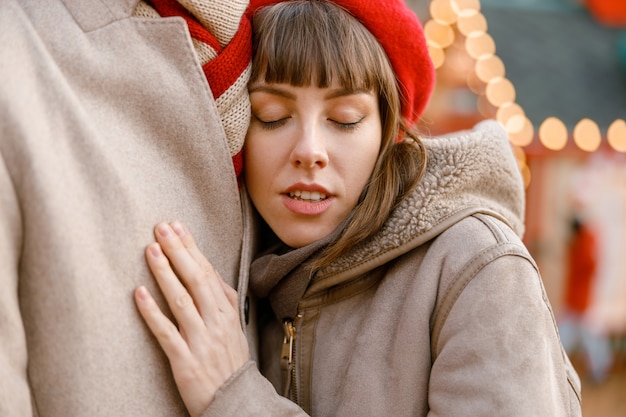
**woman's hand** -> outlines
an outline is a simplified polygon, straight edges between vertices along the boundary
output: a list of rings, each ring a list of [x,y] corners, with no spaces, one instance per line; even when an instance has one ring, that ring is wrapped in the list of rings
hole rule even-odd
[[[155,229],[156,242],[149,245],[145,251],[148,264],[158,283],[176,320],[178,327],[164,315],[145,287],[139,287],[135,293],[135,300],[141,314],[170,361],[175,381],[184,402],[191,416],[198,416],[210,405],[218,388],[249,359],[249,348],[240,324],[236,291],[226,284],[219,274],[200,252],[188,230],[181,223],[175,222],[171,224],[161,223]]]

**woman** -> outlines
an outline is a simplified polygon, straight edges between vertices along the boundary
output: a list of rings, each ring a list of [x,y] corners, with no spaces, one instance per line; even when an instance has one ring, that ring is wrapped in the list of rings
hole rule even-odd
[[[192,415],[294,415],[335,416],[575,415],[580,414],[579,381],[562,349],[552,314],[537,269],[522,243],[523,185],[505,134],[495,122],[486,122],[454,137],[420,140],[410,129],[425,106],[433,86],[432,68],[419,23],[402,0],[373,2],[353,1],[288,1],[264,8],[252,1],[254,40],[253,70],[249,87],[253,115],[245,145],[245,180],[251,202],[277,239],[275,245],[264,239],[262,251],[250,268],[250,289],[268,305],[259,307],[259,370],[251,360],[240,327],[236,293],[225,286],[196,247],[188,231],[178,223],[159,225],[146,257],[177,319],[180,332],[161,312],[144,289],[137,290],[138,307],[170,359],[178,387]]]

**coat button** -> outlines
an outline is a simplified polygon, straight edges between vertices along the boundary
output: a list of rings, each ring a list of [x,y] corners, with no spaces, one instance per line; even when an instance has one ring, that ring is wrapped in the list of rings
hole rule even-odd
[[[246,296],[244,304],[244,313],[245,323],[246,325],[249,324],[249,318],[250,303],[249,296]]]

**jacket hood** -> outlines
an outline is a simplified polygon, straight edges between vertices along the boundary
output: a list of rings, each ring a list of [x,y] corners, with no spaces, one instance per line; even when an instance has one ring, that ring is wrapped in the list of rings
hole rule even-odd
[[[423,139],[428,153],[427,171],[414,191],[394,211],[388,220],[377,234],[355,247],[332,264],[318,271],[314,286],[321,280],[341,281],[348,275],[363,273],[411,250],[438,235],[463,218],[479,212],[490,214],[504,221],[521,237],[524,230],[523,220],[525,204],[523,180],[506,133],[498,121],[488,120],[476,125],[472,130],[457,132],[450,135]]]

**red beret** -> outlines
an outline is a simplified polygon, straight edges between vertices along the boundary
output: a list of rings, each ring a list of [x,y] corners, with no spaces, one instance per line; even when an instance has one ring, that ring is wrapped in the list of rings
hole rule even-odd
[[[402,113],[409,125],[415,124],[424,110],[429,100],[434,87],[435,71],[428,50],[422,27],[414,11],[408,8],[404,0],[328,0],[341,6],[350,12],[376,37],[388,56],[400,85],[402,96]],[[282,2],[286,0],[250,0],[248,12],[250,17],[258,9],[264,6]]]

